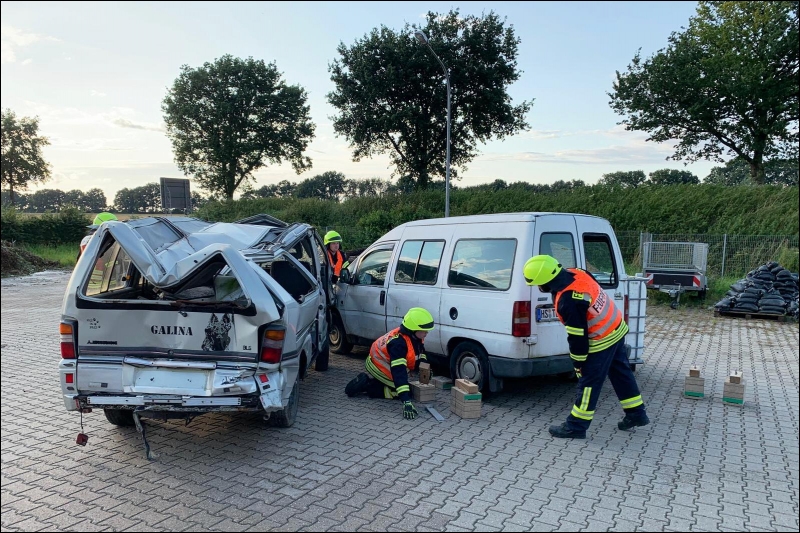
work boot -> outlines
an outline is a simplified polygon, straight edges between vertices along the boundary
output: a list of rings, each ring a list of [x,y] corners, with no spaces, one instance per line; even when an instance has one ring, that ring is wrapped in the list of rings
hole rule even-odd
[[[362,393],[366,392],[369,378],[367,374],[362,372],[354,378],[346,385],[345,392],[347,396],[352,397]]]
[[[562,423],[561,425],[554,425],[549,427],[549,433],[555,437],[560,438],[567,438],[586,439],[586,430],[575,430],[568,427],[566,423]]]
[[[618,423],[618,427],[620,430],[629,431],[635,427],[640,426],[645,426],[650,423],[649,419],[645,413],[638,415],[634,415],[628,414]]]

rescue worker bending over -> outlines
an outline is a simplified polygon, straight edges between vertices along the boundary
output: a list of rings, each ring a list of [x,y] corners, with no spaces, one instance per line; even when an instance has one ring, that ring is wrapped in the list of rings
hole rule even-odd
[[[94,234],[101,224],[106,221],[116,221],[117,217],[113,214],[108,212],[102,212],[95,217],[92,224],[87,226],[88,232],[86,236],[81,241],[79,251],[76,258],[76,262],[79,259]]]
[[[333,271],[332,278],[332,283],[335,284],[338,282],[342,269],[347,267],[350,263],[346,261],[344,255],[340,249],[342,241],[340,234],[332,230],[326,233],[324,237],[324,243],[328,257],[328,259]]]
[[[558,318],[566,327],[571,358],[578,379],[577,398],[571,412],[563,424],[550,426],[549,431],[553,436],[561,438],[584,438],[592,420],[603,383],[608,376],[626,416],[618,424],[619,430],[629,430],[637,426],[644,426],[649,423],[642,397],[629,363],[624,343],[628,328],[621,312],[603,290],[591,274],[581,269],[563,269],[556,259],[548,255],[536,255],[524,264],[524,276],[528,285],[538,285],[541,291],[551,293]]]
[[[384,398],[388,399],[399,397],[403,404],[403,416],[407,419],[414,419],[419,415],[411,400],[410,387],[408,383],[408,369],[417,370],[420,362],[428,361],[424,351],[424,340],[428,332],[434,328],[433,316],[424,308],[414,307],[407,312],[400,327],[394,329],[376,340],[372,345],[365,364],[366,370],[349,382],[345,389],[349,398],[366,392],[372,398]]]

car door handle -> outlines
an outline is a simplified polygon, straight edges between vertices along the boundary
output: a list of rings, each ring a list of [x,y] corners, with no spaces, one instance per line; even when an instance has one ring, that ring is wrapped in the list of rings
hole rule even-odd
[[[385,303],[385,298],[386,294],[385,290],[382,290],[380,293],[380,305],[384,305]]]

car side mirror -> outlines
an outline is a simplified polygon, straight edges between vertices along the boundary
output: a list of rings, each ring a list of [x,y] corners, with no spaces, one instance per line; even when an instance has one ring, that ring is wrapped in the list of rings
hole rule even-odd
[[[353,284],[353,280],[350,273],[348,269],[343,269],[340,273],[339,279],[339,283],[349,284]]]

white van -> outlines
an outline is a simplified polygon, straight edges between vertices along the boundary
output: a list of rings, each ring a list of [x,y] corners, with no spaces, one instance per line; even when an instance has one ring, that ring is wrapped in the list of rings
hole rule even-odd
[[[413,221],[394,228],[362,252],[340,279],[330,329],[331,350],[337,353],[349,352],[354,344],[370,345],[374,340],[400,324],[404,314],[410,307],[424,307],[433,314],[437,327],[425,338],[426,354],[448,361],[452,378],[468,378],[486,391],[501,391],[504,378],[573,372],[565,330],[554,313],[551,295],[525,283],[521,267],[532,255],[547,254],[556,257],[565,268],[579,267],[588,270],[624,312],[630,331],[626,339],[632,368],[642,363],[646,294],[644,278],[627,277],[617,239],[609,222],[603,218],[578,214],[533,212],[466,216]]]

